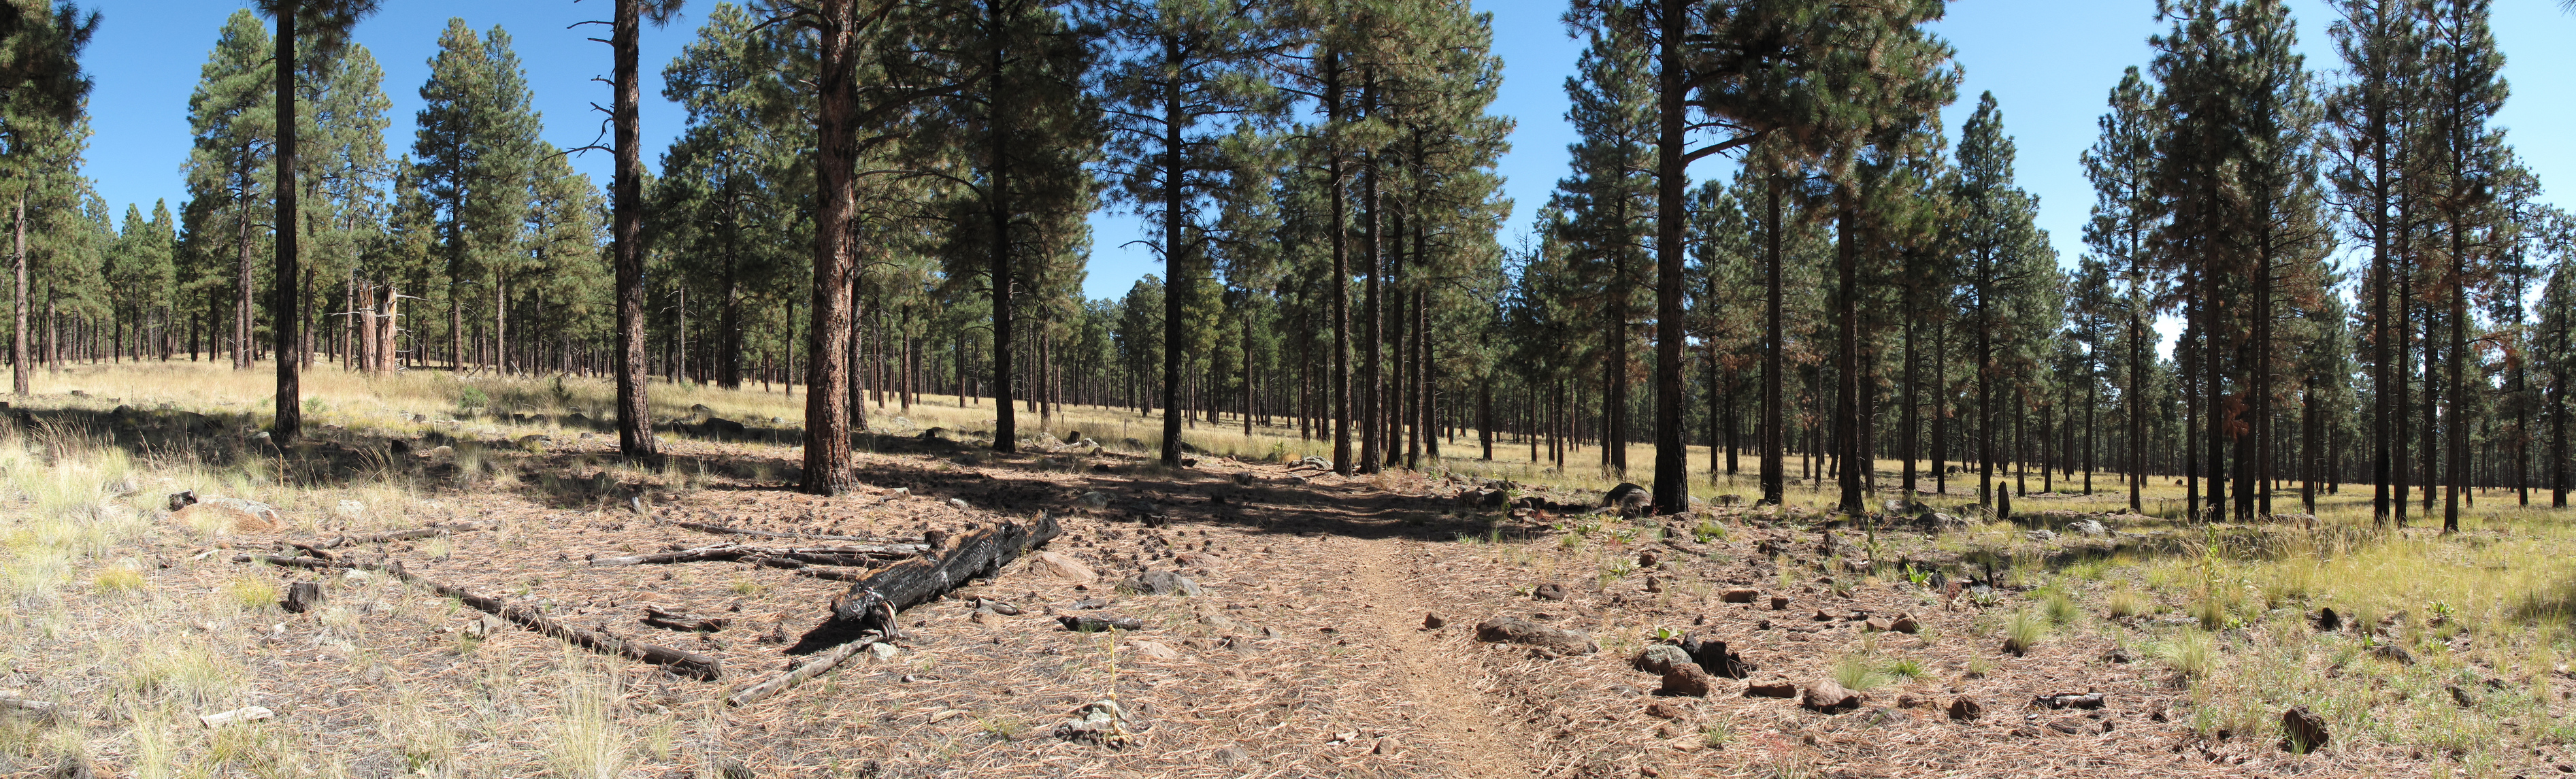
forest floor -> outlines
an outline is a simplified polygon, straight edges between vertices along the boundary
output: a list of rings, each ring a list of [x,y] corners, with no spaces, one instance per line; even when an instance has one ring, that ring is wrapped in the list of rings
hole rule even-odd
[[[597,382],[311,374],[309,440],[283,451],[258,439],[260,378],[210,366],[98,367],[45,376],[0,437],[0,776],[569,776],[573,777],[1252,776],[1664,777],[2557,775],[2576,772],[2576,679],[2567,667],[2576,573],[2566,513],[2513,507],[2510,493],[2483,493],[2460,534],[2374,529],[2349,488],[2321,504],[2320,519],[2200,526],[2125,512],[2125,496],[2025,493],[2011,521],[1985,521],[1956,494],[1926,500],[1956,518],[1836,521],[1810,482],[1783,509],[1706,506],[1665,519],[1594,512],[1611,477],[1471,460],[1463,437],[1442,468],[1343,477],[1296,463],[1314,445],[1273,427],[1233,440],[1209,424],[1192,467],[1165,469],[1119,440],[1096,449],[1044,438],[1009,456],[976,444],[977,408],[950,403],[876,414],[855,495],[800,495],[789,420],[801,397],[655,385],[671,465],[654,472],[617,463]],[[778,568],[738,561],[596,566],[591,560],[720,544],[837,545],[819,535],[904,541],[1045,514],[1065,532],[1024,561],[901,615],[902,636],[769,700],[728,708],[727,692],[787,668],[795,637],[822,622],[848,568]],[[297,543],[344,562],[398,562],[410,576],[536,609],[560,624],[718,659],[720,678],[692,679],[525,630],[378,570],[273,566],[252,555],[297,556]],[[1740,656],[1743,680],[1637,670],[1686,639],[1706,672]],[[1127,712],[1115,739],[1081,738],[1075,710],[1109,699]],[[1105,442],[1133,412],[1080,408],[1053,422]],[[2306,710],[2329,737],[2311,753],[2285,750],[2284,711]],[[647,607],[725,622],[710,633],[662,629],[644,622]],[[1186,576],[1198,594],[1145,594],[1147,570]],[[1142,629],[1075,633],[1064,617],[1136,618]],[[224,497],[266,503],[276,520],[206,510]],[[333,546],[332,539],[425,528],[436,534]],[[280,604],[302,582],[323,599],[299,614]],[[202,717],[256,706],[266,719],[209,725]],[[171,512],[180,490],[208,502]],[[1486,488],[1515,507],[1482,509]]]

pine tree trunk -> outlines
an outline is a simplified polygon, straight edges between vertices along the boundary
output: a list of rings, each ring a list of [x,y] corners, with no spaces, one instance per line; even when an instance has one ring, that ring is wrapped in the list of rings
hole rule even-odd
[[[821,0],[811,21],[816,30],[817,73],[814,79],[817,121],[816,168],[818,195],[814,213],[814,253],[809,352],[815,355],[808,372],[807,432],[801,489],[810,494],[839,495],[857,487],[850,451],[850,415],[842,401],[851,380],[849,360],[834,346],[848,338],[852,323],[854,174],[858,148],[856,62],[861,55],[855,0]],[[1007,317],[997,306],[996,315]]]

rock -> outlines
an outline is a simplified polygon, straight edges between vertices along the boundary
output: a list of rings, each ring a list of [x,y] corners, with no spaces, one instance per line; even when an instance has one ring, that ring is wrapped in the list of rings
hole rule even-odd
[[[1890,632],[1894,626],[1892,620],[1886,617],[1870,617],[1864,621],[1863,627],[1865,632]]]
[[[1100,632],[1111,629],[1135,631],[1144,629],[1144,624],[1140,619],[1124,617],[1110,617],[1068,616],[1058,616],[1058,621],[1066,630],[1078,632]]]
[[[872,642],[864,649],[874,662],[888,662],[893,660],[899,652],[898,647],[884,642]]]
[[[2464,688],[2456,684],[2446,685],[2447,691],[2457,705],[2464,708],[2473,708],[2477,705],[2475,698]]]
[[[1888,631],[1907,634],[1918,634],[1920,630],[1920,623],[1909,614],[1900,614],[1891,620],[1887,629]]]
[[[1238,472],[1231,475],[1231,479],[1237,486],[1252,486],[1256,481],[1254,475],[1248,472]]]
[[[1153,641],[1140,641],[1128,641],[1128,646],[1135,654],[1162,660],[1176,660],[1181,658],[1181,654],[1175,649],[1167,645]]]
[[[1682,642],[1681,647],[1691,660],[1713,675],[1733,679],[1744,679],[1755,669],[1751,664],[1744,662],[1740,654],[1730,651],[1725,641],[1702,637],[1691,637]]]
[[[1837,713],[1857,708],[1861,704],[1863,697],[1844,688],[1831,679],[1819,679],[1810,683],[1805,689],[1801,704],[1805,708],[1823,713]]]
[[[1234,765],[1250,759],[1249,753],[1241,748],[1229,746],[1218,750],[1212,755],[1219,764],[1226,765]]]
[[[1824,610],[1819,609],[1815,612],[1811,619],[1817,622],[1829,622],[1837,620],[1838,618]]]
[[[2339,630],[2344,622],[2341,617],[2332,607],[2326,607],[2321,609],[2315,623],[2318,630],[2330,632]]]
[[[1435,613],[1426,613],[1422,622],[1423,628],[1427,630],[1434,630],[1443,628],[1447,623],[1446,619]]]
[[[1096,491],[1087,492],[1078,499],[1085,507],[1093,509],[1107,509],[1111,497],[1104,492]]]
[[[2045,542],[2054,540],[2058,537],[2054,532],[2043,529],[2029,530],[2024,533],[2025,537],[2033,541]]]
[[[1770,609],[1776,611],[1784,611],[1789,605],[1791,601],[1791,597],[1780,595],[1775,595],[1770,598]]]
[[[222,712],[203,715],[199,717],[204,726],[211,728],[234,724],[267,720],[275,716],[272,710],[260,706],[250,706]]]
[[[1481,641],[1514,643],[1534,646],[1568,655],[1598,652],[1598,645],[1586,634],[1578,631],[1554,629],[1521,619],[1505,616],[1483,621],[1477,625],[1477,639]]]
[[[1231,618],[1221,614],[1210,614],[1200,617],[1199,622],[1215,632],[1222,633],[1230,633],[1239,627],[1239,623]]]
[[[2069,530],[2083,536],[2090,537],[2101,537],[2109,535],[2110,531],[2099,521],[2090,518],[2068,525]]]
[[[1687,718],[1688,714],[1684,708],[1667,701],[1658,700],[1648,704],[1645,711],[1648,715],[1660,718],[1677,720]]]
[[[1204,589],[1193,580],[1170,571],[1148,571],[1125,583],[1126,588],[1147,595],[1167,595],[1198,596],[1204,594]]]
[[[171,514],[172,520],[192,525],[213,527],[230,532],[273,532],[284,528],[284,523],[273,508],[264,503],[233,498],[208,497],[198,499]]]
[[[972,510],[972,506],[968,502],[961,498],[952,498],[947,501],[953,507],[963,510]]]
[[[728,439],[739,439],[747,436],[748,429],[743,423],[718,417],[710,417],[699,427],[703,433]]]
[[[2372,654],[2380,659],[2392,661],[2405,665],[2412,665],[2416,660],[2405,647],[2392,644],[2382,644],[2372,649]]]
[[[1134,729],[1127,727],[1128,714],[1116,700],[1100,700],[1085,705],[1072,712],[1072,718],[1059,724],[1052,732],[1057,739],[1105,746],[1122,747],[1132,742]]]
[[[1784,698],[1797,697],[1798,689],[1794,683],[1784,680],[1770,680],[1772,681],[1748,683],[1743,697]]]
[[[1974,721],[1982,716],[1982,707],[1975,700],[1962,696],[1954,699],[1947,708],[1948,715],[1951,720],[1961,722]]]
[[[1068,555],[1054,551],[1043,551],[1032,555],[1028,567],[1029,572],[1036,575],[1081,583],[1096,581],[1099,575],[1088,565]]]
[[[2305,754],[2327,745],[2331,738],[2323,720],[2310,712],[2303,706],[2295,706],[2285,711],[2282,716],[2282,725],[2286,738],[2282,748],[2293,753]]]
[[[1748,604],[1753,603],[1758,596],[1758,592],[1752,589],[1744,588],[1734,588],[1720,592],[1720,601],[1726,603],[1741,603]]]
[[[1552,582],[1538,585],[1533,592],[1533,597],[1540,600],[1557,601],[1562,601],[1566,599],[1568,593],[1565,587],[1557,583]]]
[[[168,500],[168,511],[177,512],[188,506],[198,502],[198,498],[193,490],[171,493]]]
[[[1716,687],[1716,677],[1709,674],[1697,664],[1684,662],[1674,665],[1663,674],[1662,685],[1655,693],[1659,695],[1676,696],[1707,697]]]
[[[1182,567],[1203,568],[1215,568],[1224,562],[1221,558],[1211,553],[1194,551],[1180,553],[1173,558],[1175,564]]]
[[[2119,664],[2126,664],[2135,662],[2135,656],[2125,648],[2115,647],[2103,654],[2102,659],[2107,662]]]
[[[1692,657],[1679,646],[1659,643],[1644,648],[1632,661],[1632,667],[1639,671],[1659,675],[1666,674],[1676,665],[1693,662]]]

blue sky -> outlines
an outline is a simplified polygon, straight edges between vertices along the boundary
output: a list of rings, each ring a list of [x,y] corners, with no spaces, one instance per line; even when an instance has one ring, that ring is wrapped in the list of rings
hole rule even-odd
[[[2106,94],[2125,67],[2148,62],[2147,37],[2161,31],[2150,0],[1959,0],[1934,30],[1954,44],[1966,77],[1959,102],[1944,115],[1953,134],[1981,91],[1994,91],[2017,143],[2019,182],[2041,198],[2041,219],[2068,264],[2083,251],[2079,233],[2092,197],[2076,156],[2092,143]],[[106,20],[85,61],[98,80],[92,104],[96,132],[86,163],[103,196],[115,206],[185,197],[179,171],[189,148],[185,103],[223,17],[249,3],[220,0],[90,0]],[[408,150],[427,59],[448,16],[461,16],[480,31],[499,23],[511,32],[546,124],[545,138],[564,148],[592,144],[601,129],[591,103],[605,101],[606,46],[584,40],[603,28],[568,26],[606,15],[608,0],[397,1],[359,27],[356,36],[383,64],[393,105],[389,148]],[[1504,83],[1493,112],[1517,118],[1512,152],[1501,164],[1515,208],[1504,242],[1528,231],[1532,211],[1565,170],[1566,146],[1574,139],[1563,120],[1563,83],[1580,49],[1558,21],[1565,4],[1535,0],[1477,0],[1477,9],[1495,13],[1496,47],[1505,61]],[[2494,19],[2514,93],[2499,121],[2548,189],[2544,199],[2565,205],[2576,180],[2576,148],[2563,141],[2576,126],[2576,37],[2576,16],[2561,11],[2556,0],[2497,0]],[[680,112],[658,98],[659,68],[674,56],[713,2],[695,0],[670,28],[646,30],[642,56],[647,77],[643,137],[650,162],[678,131]],[[1107,212],[1095,217],[1095,253],[1085,291],[1094,298],[1115,296],[1160,264],[1141,248],[1120,246],[1142,234],[1134,218]],[[2326,73],[2338,67],[2326,31],[2332,11],[2317,0],[2292,0],[2310,69]],[[575,166],[604,184],[611,161],[596,152],[576,158]],[[1726,162],[1708,159],[1692,170],[1701,179],[1727,175]]]

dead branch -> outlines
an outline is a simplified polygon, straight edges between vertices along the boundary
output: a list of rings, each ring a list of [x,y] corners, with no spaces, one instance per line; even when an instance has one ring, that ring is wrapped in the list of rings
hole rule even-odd
[[[718,659],[660,645],[622,639],[609,634],[578,629],[549,619],[536,609],[511,604],[498,598],[478,596],[462,588],[433,581],[410,573],[397,560],[384,563],[327,560],[244,554],[234,556],[237,562],[259,561],[275,565],[308,568],[357,568],[381,573],[459,601],[472,608],[501,617],[530,630],[593,651],[659,665],[681,675],[710,681],[721,677],[721,665]]]
[[[695,522],[675,522],[676,526],[697,531],[721,535],[741,535],[758,537],[889,543],[918,543],[922,540],[918,537],[854,536],[766,531],[736,528]]]

